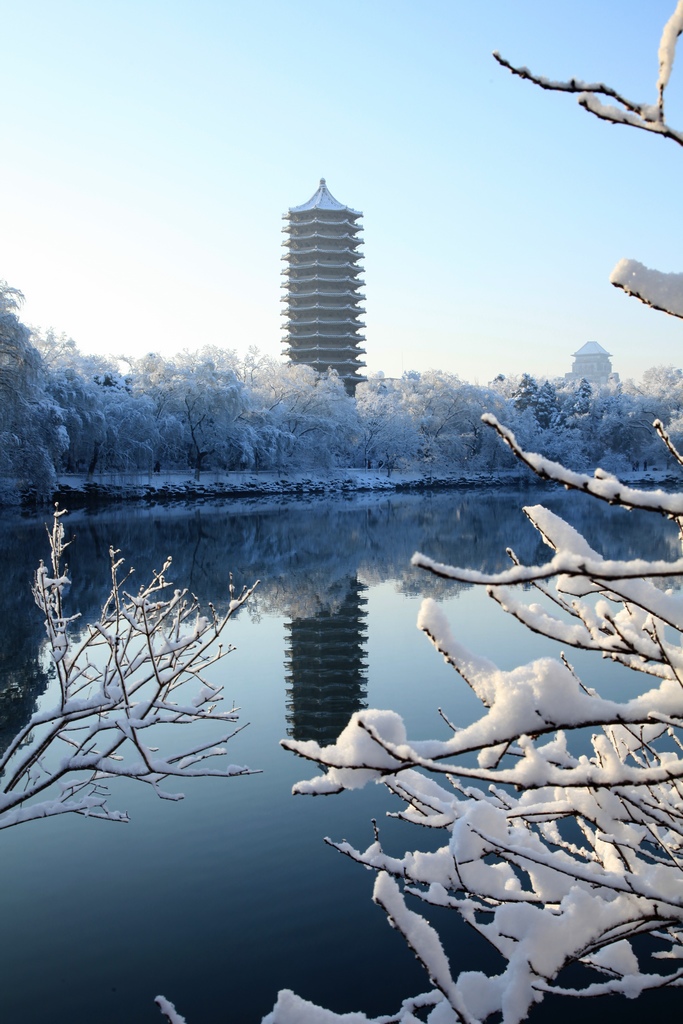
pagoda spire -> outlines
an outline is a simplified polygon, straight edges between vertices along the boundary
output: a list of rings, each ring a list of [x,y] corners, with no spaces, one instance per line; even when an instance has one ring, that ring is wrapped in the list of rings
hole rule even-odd
[[[293,363],[305,363],[321,373],[333,368],[339,375],[349,394],[354,394],[357,384],[366,379],[359,373],[365,365],[361,358],[365,351],[360,345],[365,339],[359,332],[364,325],[361,321],[363,298],[359,248],[361,244],[359,220],[363,214],[341,203],[329,191],[325,178],[321,178],[318,189],[306,203],[293,207],[284,215],[285,277],[285,352]]]

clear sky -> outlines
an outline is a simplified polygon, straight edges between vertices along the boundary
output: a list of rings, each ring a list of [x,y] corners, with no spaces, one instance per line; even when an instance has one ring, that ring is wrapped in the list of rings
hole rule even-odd
[[[683,271],[681,208],[683,150],[652,135],[599,122],[579,108],[574,97],[545,93],[497,67],[491,50],[553,78],[604,79],[633,99],[654,102],[659,37],[675,0],[328,0],[0,0],[2,35],[3,156],[0,162],[0,276],[25,293],[24,321],[70,334],[84,351],[135,355],[215,344],[243,351],[250,345],[280,357],[281,214],[312,196],[322,175],[336,199],[363,211],[368,369],[396,377],[402,370],[439,368],[483,384],[500,372],[558,376],[571,368],[571,353],[591,339],[612,352],[615,371],[637,378],[654,363],[683,364],[683,322],[645,308],[609,285],[609,271],[621,256],[664,271]],[[683,52],[670,86],[669,121],[683,129]]]

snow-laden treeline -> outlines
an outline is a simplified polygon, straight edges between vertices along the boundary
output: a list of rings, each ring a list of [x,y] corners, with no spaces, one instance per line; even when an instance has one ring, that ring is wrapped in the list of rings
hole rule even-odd
[[[487,386],[470,385],[451,372],[406,372],[400,380],[374,376],[350,398],[335,373],[320,376],[306,366],[284,365],[251,349],[246,356],[211,346],[166,358],[153,352],[140,357],[110,358],[82,354],[71,339],[53,332],[30,331],[19,319],[20,293],[0,282],[1,474],[6,498],[24,489],[48,497],[58,474],[172,470],[191,471],[198,477],[205,470],[302,470],[322,473],[333,468],[378,468],[388,474],[401,469],[442,472],[496,470],[512,465],[511,456],[494,443],[479,417],[489,411],[511,427],[524,445],[581,470],[598,462],[614,472],[644,467],[662,454],[651,424],[656,415],[676,440],[683,443],[683,371],[661,366],[647,371],[642,382],[596,388],[587,382],[540,381],[529,375],[498,377]]]

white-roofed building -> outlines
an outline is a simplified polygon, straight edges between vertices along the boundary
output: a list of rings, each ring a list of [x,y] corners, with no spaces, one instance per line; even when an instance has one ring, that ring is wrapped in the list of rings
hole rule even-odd
[[[619,381],[619,375],[613,372],[610,355],[597,341],[589,341],[573,354],[572,372],[565,374],[565,379],[569,381],[585,379],[591,384],[602,385],[606,384],[610,381]]]
[[[365,351],[360,344],[366,339],[359,332],[364,325],[361,321],[363,298],[359,248],[361,244],[359,220],[363,215],[333,198],[323,177],[318,189],[308,202],[292,208],[283,216],[286,252],[285,285],[285,353],[293,363],[305,363],[321,373],[331,368],[336,370],[350,395],[354,393],[356,385],[365,379],[359,372],[365,365],[361,358]]]

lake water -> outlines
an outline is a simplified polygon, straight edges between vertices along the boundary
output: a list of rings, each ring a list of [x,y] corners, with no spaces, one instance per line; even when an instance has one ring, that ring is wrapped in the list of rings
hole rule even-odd
[[[544,561],[549,554],[519,509],[540,500],[581,529],[596,548],[617,557],[678,558],[677,532],[664,521],[598,505],[587,498],[547,488],[520,494],[474,492],[350,499],[342,502],[131,509],[72,513],[64,521],[75,542],[69,552],[69,610],[93,619],[107,592],[109,544],[116,546],[141,581],[171,553],[173,582],[220,606],[227,600],[230,571],[238,586],[262,580],[252,600],[229,625],[226,638],[238,647],[214,671],[250,726],[231,742],[230,760],[264,770],[251,777],[187,781],[182,803],[157,800],[148,788],[122,780],[111,785],[110,806],[130,811],[131,823],[122,826],[68,815],[0,832],[0,1020],[5,1024],[153,1024],[162,1020],[152,998],[162,992],[192,1024],[256,1024],[272,1007],[280,987],[339,1011],[357,1009],[376,1015],[397,1009],[401,999],[428,988],[422,970],[371,899],[373,876],[324,844],[325,835],[364,846],[372,841],[371,817],[381,818],[392,806],[382,786],[319,800],[291,796],[291,785],[316,771],[278,746],[284,736],[331,741],[354,710],[364,706],[393,708],[404,716],[413,739],[445,734],[437,707],[458,723],[471,719],[478,709],[466,687],[414,627],[421,599],[429,594],[444,603],[456,634],[505,668],[558,649],[506,618],[483,592],[432,578],[408,564],[416,548],[442,561],[492,570],[507,566],[506,545],[525,560]],[[3,746],[29,714],[46,687],[40,618],[29,591],[37,559],[49,555],[43,519],[6,519],[0,527],[0,742]],[[488,950],[450,913],[446,944],[455,966],[477,969]],[[412,841],[408,825],[381,824],[386,848],[408,849]],[[586,1012],[591,1007],[545,1002],[533,1020]],[[609,1006],[626,1020],[634,1004]],[[590,671],[609,672],[612,666],[589,660]]]

